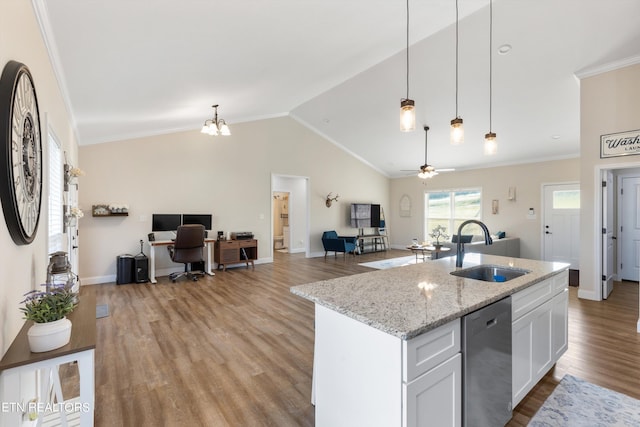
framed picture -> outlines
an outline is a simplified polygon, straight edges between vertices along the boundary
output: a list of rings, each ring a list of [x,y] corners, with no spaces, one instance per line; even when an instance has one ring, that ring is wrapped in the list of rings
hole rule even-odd
[[[640,130],[630,131],[610,134],[602,135],[601,140],[600,158],[605,158],[640,154]]]

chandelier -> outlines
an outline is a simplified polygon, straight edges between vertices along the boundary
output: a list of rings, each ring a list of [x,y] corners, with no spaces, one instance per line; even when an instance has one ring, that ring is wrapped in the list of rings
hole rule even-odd
[[[218,114],[217,109],[219,105],[216,104],[211,107],[215,110],[214,117],[211,119],[207,119],[204,124],[201,130],[201,133],[207,134],[215,136],[219,134],[225,136],[231,135],[230,130],[224,119],[218,119]]]

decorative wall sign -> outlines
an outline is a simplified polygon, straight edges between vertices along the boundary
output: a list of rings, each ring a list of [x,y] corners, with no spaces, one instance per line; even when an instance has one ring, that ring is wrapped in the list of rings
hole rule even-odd
[[[602,135],[601,138],[601,149],[600,158],[605,158],[630,155],[640,155],[640,130],[631,131]]]
[[[405,194],[400,198],[399,205],[399,215],[402,217],[411,217],[411,200],[409,196]]]

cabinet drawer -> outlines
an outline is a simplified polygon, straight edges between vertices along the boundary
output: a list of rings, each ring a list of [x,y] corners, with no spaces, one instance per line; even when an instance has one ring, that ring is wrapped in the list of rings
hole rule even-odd
[[[220,249],[225,250],[223,249],[234,248],[239,248],[238,242],[233,240],[227,240],[225,241],[221,241],[217,242],[219,245]]]
[[[241,247],[253,247],[257,246],[257,241],[255,240],[239,240],[237,242],[240,248]]]
[[[512,321],[516,320],[551,298],[553,294],[553,278],[550,278],[531,286],[517,293],[512,296]]]
[[[554,295],[559,293],[563,291],[568,288],[568,270],[565,270],[559,274],[553,277],[552,276],[553,282],[553,293]]]
[[[409,382],[441,363],[448,359],[460,351],[460,318],[412,339],[407,341],[402,341],[404,358],[403,369],[403,381]]]

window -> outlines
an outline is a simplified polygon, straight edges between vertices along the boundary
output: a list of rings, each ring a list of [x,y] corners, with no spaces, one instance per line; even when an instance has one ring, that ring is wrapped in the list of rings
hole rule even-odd
[[[576,190],[557,190],[553,191],[552,204],[553,202],[553,209],[580,209],[580,189]]]
[[[482,205],[481,200],[481,189],[477,188],[463,189],[451,191],[438,191],[425,193],[425,234],[427,238],[431,232],[436,226],[441,225],[446,228],[446,233],[450,236],[456,233],[459,226],[465,221],[471,219],[481,220]],[[463,232],[465,234],[482,234],[482,231],[477,224],[471,224],[466,226]]]
[[[63,249],[63,169],[61,148],[53,136],[49,134],[48,146],[49,156],[49,162],[48,166],[49,174],[48,178],[49,184],[48,213],[48,253],[64,250]]]

